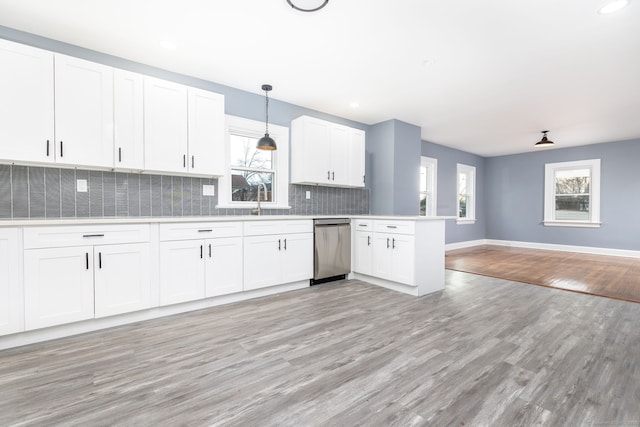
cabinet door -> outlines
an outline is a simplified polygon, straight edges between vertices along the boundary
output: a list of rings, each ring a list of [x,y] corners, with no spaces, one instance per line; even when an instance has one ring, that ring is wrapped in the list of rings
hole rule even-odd
[[[84,247],[56,248],[24,250],[25,329],[29,330],[94,318],[93,253],[93,246]]]
[[[346,127],[337,125],[331,125],[329,138],[331,143],[330,144],[331,160],[330,164],[331,174],[331,184],[338,186],[346,186],[350,184],[350,173],[349,169],[350,151],[351,136],[350,129]]]
[[[354,266],[353,270],[358,273],[369,275],[372,275],[373,255],[373,235],[369,232],[356,232],[355,235],[356,242],[355,243]]]
[[[211,239],[206,241],[206,273],[205,296],[209,297],[239,292],[243,291],[243,265],[242,258],[243,254],[241,237],[231,237],[229,238],[223,238]]]
[[[182,173],[187,172],[187,87],[178,84],[162,80],[144,77],[144,86],[145,169],[153,171],[172,172]]]
[[[148,243],[140,243],[138,244],[130,244],[95,246],[94,251],[95,285],[95,318],[145,309],[151,307],[150,252]]]
[[[204,298],[205,292],[204,241],[197,240],[160,242],[160,304],[165,305],[200,299]]]
[[[392,259],[392,265],[391,269],[392,273],[391,280],[413,286],[415,286],[414,277],[414,263],[416,262],[414,256],[414,236],[406,235],[392,235],[392,249],[391,253]]]
[[[192,88],[188,88],[188,168],[191,173],[205,175],[224,175],[225,163],[224,96],[220,94]]]
[[[0,229],[0,335],[4,335],[24,331],[23,318],[23,285],[20,274],[22,270],[22,260],[19,241],[21,232],[17,229]]]
[[[143,123],[143,76],[139,74],[115,69],[114,75],[114,168],[144,170]]]
[[[0,159],[6,160],[54,162],[54,112],[53,53],[0,39],[0,110]]]
[[[113,167],[113,69],[107,66],[55,53],[55,122],[56,144],[56,161],[65,164],[90,166]]]
[[[281,254],[283,246],[282,238],[274,235],[268,235],[264,236],[249,236],[244,238],[244,269],[244,291],[271,286],[283,283],[281,269]]]
[[[329,185],[331,177],[330,154],[330,149],[326,149],[329,138],[329,123],[324,121],[308,117],[302,117],[292,121],[291,150],[291,183],[317,183]],[[318,149],[318,147],[323,147],[323,149]]]
[[[373,233],[373,276],[385,279],[392,280],[392,272],[391,274],[392,262],[391,243],[392,235],[381,233]]]
[[[287,283],[291,282],[311,279],[313,276],[313,233],[301,233],[299,234],[286,234],[282,236],[282,249],[281,253],[282,261],[282,278],[281,283]]]
[[[350,129],[350,140],[348,152],[348,172],[347,185],[354,187],[364,187],[365,183],[364,181],[365,173],[365,132],[357,129]]]

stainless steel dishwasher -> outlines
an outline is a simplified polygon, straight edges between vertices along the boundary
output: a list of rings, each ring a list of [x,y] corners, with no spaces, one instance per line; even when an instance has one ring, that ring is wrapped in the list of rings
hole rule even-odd
[[[310,284],[322,283],[327,281],[340,279],[345,277],[351,270],[351,234],[350,219],[346,218],[339,218],[337,219],[318,219],[314,220],[314,276]]]

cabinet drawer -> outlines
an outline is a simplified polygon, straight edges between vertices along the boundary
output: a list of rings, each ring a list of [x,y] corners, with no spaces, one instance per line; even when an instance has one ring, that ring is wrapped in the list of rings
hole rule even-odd
[[[119,225],[112,224],[108,225],[88,225],[64,226],[24,227],[24,249],[46,248],[53,247],[67,247],[100,244],[143,243],[149,241],[150,231],[150,226],[147,224],[127,224]]]
[[[244,222],[244,235],[247,236],[270,235],[280,234],[301,233],[313,233],[313,224],[312,220],[253,220]]]
[[[367,231],[369,232],[373,230],[373,220],[363,219],[354,219],[353,222],[355,231]]]
[[[412,221],[404,221],[382,220],[377,221],[373,221],[373,227],[375,232],[384,233],[407,234],[411,234],[411,235],[415,233],[415,223]]]
[[[196,223],[173,223],[160,225],[160,241],[185,240],[209,238],[232,237],[242,236],[242,222],[198,222]]]

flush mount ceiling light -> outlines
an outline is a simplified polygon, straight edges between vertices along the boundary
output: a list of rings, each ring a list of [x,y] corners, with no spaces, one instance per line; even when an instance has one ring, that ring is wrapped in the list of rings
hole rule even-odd
[[[542,139],[534,145],[536,146],[534,147],[546,147],[554,145],[554,142],[549,140],[548,141],[547,134],[550,131],[548,130],[544,130],[546,131],[542,131],[543,135]]]
[[[312,12],[317,11],[321,9],[328,4],[328,0],[287,0],[287,3],[293,8],[299,11],[306,12]]]
[[[258,141],[257,145],[257,149],[266,150],[272,151],[277,149],[276,142],[269,136],[268,129],[268,109],[269,101],[268,92],[272,90],[272,86],[267,84],[263,84],[261,88],[265,91],[266,102],[265,103],[265,109],[266,113],[265,116],[265,135]]]
[[[616,12],[625,7],[629,4],[629,0],[616,0],[609,2],[600,8],[599,11],[600,14],[610,14]]]

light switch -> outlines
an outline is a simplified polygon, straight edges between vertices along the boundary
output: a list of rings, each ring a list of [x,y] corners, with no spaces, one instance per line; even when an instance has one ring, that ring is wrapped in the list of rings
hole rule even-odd
[[[203,196],[215,196],[215,186],[213,185],[203,185]]]
[[[87,180],[85,179],[78,179],[77,182],[77,192],[86,192],[88,191],[88,187]]]
[[[306,199],[309,200],[311,199],[311,191],[308,191],[307,189],[306,194]]]

